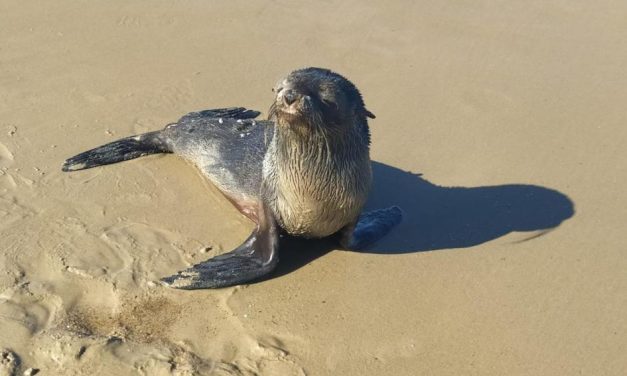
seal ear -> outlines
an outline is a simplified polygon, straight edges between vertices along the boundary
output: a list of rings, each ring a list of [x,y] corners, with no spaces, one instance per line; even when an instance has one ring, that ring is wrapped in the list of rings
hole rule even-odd
[[[375,119],[376,117],[373,113],[364,108],[364,112],[365,116],[369,117],[367,118]]]

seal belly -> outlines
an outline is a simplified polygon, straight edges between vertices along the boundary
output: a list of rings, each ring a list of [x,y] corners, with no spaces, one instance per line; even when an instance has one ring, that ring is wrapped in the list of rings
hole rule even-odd
[[[343,203],[338,203],[335,199],[331,200],[319,200],[303,197],[293,197],[288,190],[288,194],[278,199],[277,204],[281,226],[292,235],[308,238],[320,238],[332,235],[356,219],[359,214],[364,203],[349,199],[351,198],[339,199]]]

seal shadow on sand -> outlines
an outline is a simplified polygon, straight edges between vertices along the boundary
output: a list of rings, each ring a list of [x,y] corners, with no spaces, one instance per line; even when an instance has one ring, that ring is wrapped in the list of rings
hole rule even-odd
[[[564,194],[552,189],[534,185],[516,184],[474,187],[443,187],[435,185],[419,175],[377,162],[373,162],[373,186],[365,211],[398,205],[404,212],[403,221],[384,238],[360,253],[399,254],[471,247],[493,240],[512,232],[532,232],[524,241],[539,237],[558,227],[563,221],[573,216],[575,212],[573,202]],[[276,271],[267,278],[277,277],[295,270],[338,247],[337,243],[330,239],[315,241],[283,237],[280,256],[281,260]]]

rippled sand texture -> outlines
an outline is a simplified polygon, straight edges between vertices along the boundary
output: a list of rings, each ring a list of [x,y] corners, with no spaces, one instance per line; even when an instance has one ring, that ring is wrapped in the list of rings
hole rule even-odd
[[[0,5],[0,375],[137,375],[627,375],[627,210],[627,116],[627,6],[624,2],[520,1],[315,2],[97,1],[4,1]],[[187,164],[173,156],[156,156],[70,174],[59,171],[64,158],[121,137],[160,128],[192,110],[239,105],[266,111],[274,82],[291,69],[310,65],[334,68],[360,86],[369,109],[378,116],[372,123],[376,182],[369,207],[401,204],[407,219],[389,237],[365,252],[338,251],[328,244],[292,244],[282,255],[282,266],[273,279],[248,286],[192,292],[166,289],[154,281],[240,244],[253,226]]]

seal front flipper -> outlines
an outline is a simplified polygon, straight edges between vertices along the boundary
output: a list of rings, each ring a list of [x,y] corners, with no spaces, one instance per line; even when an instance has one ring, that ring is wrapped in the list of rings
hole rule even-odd
[[[269,273],[275,268],[278,262],[278,251],[279,243],[278,228],[270,211],[264,208],[258,212],[260,220],[257,227],[247,240],[234,250],[195,265],[172,276],[161,279],[168,286],[181,289],[198,289],[227,287],[251,281]]]
[[[347,226],[342,232],[340,242],[343,247],[353,250],[361,250],[385,236],[392,229],[402,221],[402,211],[397,205],[389,208],[376,210],[364,213],[360,215],[356,224],[351,226]]]

